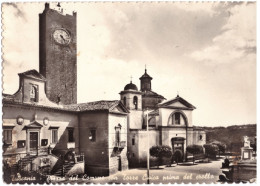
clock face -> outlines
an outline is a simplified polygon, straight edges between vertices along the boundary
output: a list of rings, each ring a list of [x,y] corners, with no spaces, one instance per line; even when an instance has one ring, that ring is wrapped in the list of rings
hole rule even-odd
[[[69,44],[71,40],[71,36],[70,36],[69,32],[64,29],[56,29],[53,33],[53,37],[56,42],[60,44],[65,45]]]

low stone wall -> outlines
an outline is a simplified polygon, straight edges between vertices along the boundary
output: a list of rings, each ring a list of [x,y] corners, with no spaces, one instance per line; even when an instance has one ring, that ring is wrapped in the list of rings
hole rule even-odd
[[[86,164],[85,167],[86,167],[85,169],[85,173],[89,176],[109,176],[109,168],[104,166],[90,166]]]

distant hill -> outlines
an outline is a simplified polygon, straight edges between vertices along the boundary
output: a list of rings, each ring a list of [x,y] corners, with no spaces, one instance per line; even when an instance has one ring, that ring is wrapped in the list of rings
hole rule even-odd
[[[251,138],[253,144],[254,138],[256,135],[256,124],[248,124],[246,125],[234,125],[226,127],[200,127],[194,126],[194,128],[203,129],[205,130],[206,134],[206,142],[209,143],[213,142],[214,141],[218,141],[223,143],[227,145],[227,150],[232,150],[232,147],[236,146],[237,151],[243,143],[243,136],[247,136]]]

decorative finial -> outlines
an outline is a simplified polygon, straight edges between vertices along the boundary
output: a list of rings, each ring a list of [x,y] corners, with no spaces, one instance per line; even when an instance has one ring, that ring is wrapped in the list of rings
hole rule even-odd
[[[130,76],[131,80],[130,83],[132,83],[132,77],[133,79],[132,75]]]
[[[145,74],[147,72],[146,65],[145,63]]]
[[[179,91],[177,91],[177,97],[179,97]]]

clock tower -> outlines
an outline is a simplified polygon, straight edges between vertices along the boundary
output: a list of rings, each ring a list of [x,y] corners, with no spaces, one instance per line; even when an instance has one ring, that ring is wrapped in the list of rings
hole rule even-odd
[[[77,50],[76,25],[77,15],[74,11],[72,15],[64,14],[62,9],[59,3],[55,9],[50,9],[49,3],[45,3],[45,8],[42,14],[39,14],[39,50],[40,64],[39,68],[41,74],[45,76],[47,81],[45,89],[46,94],[49,99],[54,102],[64,104],[73,104],[77,103]]]

